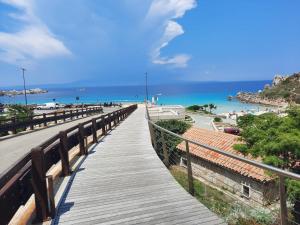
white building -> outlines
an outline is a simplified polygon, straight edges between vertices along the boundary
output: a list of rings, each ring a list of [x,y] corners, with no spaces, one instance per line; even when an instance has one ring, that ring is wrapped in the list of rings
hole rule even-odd
[[[161,120],[180,119],[181,120],[185,119],[185,109],[183,106],[179,105],[167,105],[165,106],[151,106],[148,108],[149,112],[149,117],[150,115],[151,120],[156,121]]]

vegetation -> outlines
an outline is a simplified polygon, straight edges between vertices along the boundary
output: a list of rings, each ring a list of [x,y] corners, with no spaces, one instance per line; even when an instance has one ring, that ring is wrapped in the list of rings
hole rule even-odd
[[[6,117],[4,116],[0,116],[0,124],[5,123],[6,119]],[[9,135],[8,134],[8,132],[0,132],[0,137],[3,136]]]
[[[258,116],[248,115],[239,117],[237,122],[239,127],[242,128],[241,136],[245,144],[241,144],[235,147],[237,150],[241,150],[245,154],[250,154],[255,157],[262,157],[265,163],[284,169],[291,169],[295,168],[296,164],[299,160],[300,156],[300,108],[292,108],[288,110],[288,116],[284,117],[280,117],[272,113],[268,113]]]
[[[21,105],[11,105],[8,107],[8,111],[6,116],[1,116],[0,118],[0,122],[2,123],[7,122],[5,121],[9,118],[15,117],[17,121],[27,121],[32,114],[33,116],[33,111],[29,108],[25,106]],[[0,133],[0,136],[4,136],[9,134],[6,132],[2,133]],[[25,129],[17,129],[17,132],[23,131]]]
[[[212,110],[217,108],[217,106],[213,104],[209,104],[208,106],[210,114],[211,112],[212,114]]]
[[[190,111],[198,111],[202,108],[198,105],[190,105],[192,106],[188,106],[186,109]]]
[[[212,104],[206,104],[202,105],[192,105],[187,107],[186,109],[189,111],[197,112],[200,111],[207,114],[212,114],[212,110],[216,109],[217,107],[216,105]]]
[[[190,124],[183,121],[177,120],[161,120],[163,121],[158,121],[156,124],[168,130],[177,134],[181,135],[192,126]],[[182,140],[179,138],[175,137],[172,135],[165,133],[164,137],[170,157],[170,163],[175,164],[178,162],[179,158],[179,154],[177,150],[176,151],[176,147]],[[157,142],[157,150],[156,148],[157,153],[162,160],[164,160],[163,159],[162,138],[161,140],[162,134],[160,130],[155,129],[155,134]]]
[[[22,105],[11,105],[10,107],[9,105],[8,112],[8,117],[14,117],[19,120],[25,119],[32,115],[33,115],[33,111],[27,107]]]
[[[238,126],[242,128],[241,136],[244,144],[235,145],[235,148],[246,155],[250,154],[255,157],[261,157],[264,163],[300,174],[298,163],[300,159],[300,107],[294,107],[287,111],[288,115],[284,117],[280,117],[274,114],[269,113],[258,116],[248,115],[238,118]],[[300,212],[300,182],[293,180],[287,180],[287,187],[290,200],[294,203],[294,212]],[[300,215],[295,213],[294,218],[298,224],[300,221]]]
[[[192,126],[191,125],[183,121],[173,119],[171,120],[163,120],[159,121],[156,123],[157,125],[162,127],[168,130],[177,134],[182,134],[188,129]]]
[[[269,88],[265,88],[263,92],[262,91],[261,96],[266,98],[273,99],[282,98],[290,102],[294,102],[300,104],[300,73],[295,73],[284,80],[277,85]]]
[[[222,122],[222,118],[218,117],[215,117],[213,121],[216,122]]]
[[[250,209],[244,206],[235,204],[235,200],[226,195],[222,192],[207,185],[203,183],[196,179],[194,179],[194,183],[195,197],[208,208],[226,220],[229,225],[271,225],[276,224],[275,220],[273,216],[269,211],[262,208],[256,209]],[[183,187],[188,191],[188,180],[186,172],[181,169],[177,167],[171,167],[170,171],[179,184]]]

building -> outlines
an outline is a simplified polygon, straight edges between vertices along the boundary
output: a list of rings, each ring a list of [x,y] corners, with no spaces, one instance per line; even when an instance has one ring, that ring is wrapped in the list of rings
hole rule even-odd
[[[273,202],[278,197],[278,189],[273,178],[266,174],[265,174],[264,170],[246,163],[240,161],[220,154],[208,149],[194,144],[190,144],[189,148],[191,155],[191,160],[193,175],[211,186],[227,191],[229,194],[242,200],[247,204],[267,205]],[[183,136],[186,138],[196,141],[196,142],[220,149],[224,151],[243,156],[243,155],[232,148],[234,144],[240,143],[237,136],[220,132],[192,127]],[[185,142],[182,142],[177,146],[178,150],[182,152],[181,162],[181,166],[186,166],[185,148]]]
[[[174,105],[156,106],[155,105],[148,108],[149,114],[150,117],[152,121],[165,120],[175,119],[184,120],[185,118],[185,109],[183,106],[179,105]]]

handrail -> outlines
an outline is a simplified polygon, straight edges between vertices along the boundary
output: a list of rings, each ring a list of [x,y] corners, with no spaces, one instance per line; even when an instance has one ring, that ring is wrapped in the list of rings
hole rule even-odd
[[[189,143],[208,149],[214,152],[228,157],[251,165],[257,167],[275,174],[279,177],[279,186],[280,208],[280,219],[281,225],[288,225],[288,217],[287,204],[286,199],[287,199],[285,179],[290,178],[295,180],[300,181],[300,175],[298,174],[287,171],[268,165],[262,163],[257,161],[242,157],[208,145],[200,143],[191,139],[184,137],[166,129],[158,125],[152,121],[149,115],[148,107],[146,104],[146,119],[148,123],[151,135],[151,138],[156,139],[152,137],[153,133],[151,130],[151,125],[164,133],[167,133],[184,141],[186,145],[187,167],[188,179],[188,185],[190,194],[194,195],[194,190],[192,170],[191,161],[191,154],[189,151]],[[168,154],[167,150],[165,146],[163,146],[164,157]],[[156,140],[152,140],[155,149],[156,144]],[[164,142],[164,134],[162,134],[162,138]],[[165,163],[168,167],[168,159]]]
[[[37,221],[41,222],[54,215],[53,209],[48,207],[54,198],[48,194],[47,190],[54,187],[47,186],[46,178],[47,180],[46,172],[54,165],[60,162],[62,170],[62,176],[66,176],[70,174],[70,166],[69,151],[74,147],[79,146],[79,155],[88,155],[88,144],[86,140],[89,136],[93,137],[92,143],[97,143],[98,140],[97,131],[102,130],[101,136],[105,136],[108,130],[110,130],[123,120],[137,108],[137,105],[132,105],[128,107],[120,109],[111,113],[94,118],[84,123],[87,126],[83,126],[83,123],[74,126],[51,137],[33,149],[23,157],[8,170],[0,176],[0,210],[1,214],[0,221],[0,225],[7,224],[20,206],[25,204],[33,193],[35,194],[36,212]]]
[[[103,108],[101,107],[94,107],[92,108],[84,108],[72,110],[56,112],[46,113],[39,115],[34,115],[26,117],[18,118],[14,117],[0,121],[0,132],[7,132],[11,131],[15,134],[17,133],[17,129],[23,128],[25,129],[30,128],[30,130],[34,130],[34,126],[43,124],[45,127],[50,122],[55,122],[55,124],[57,124],[59,120],[63,120],[65,122],[66,119],[71,119],[77,118],[80,116],[89,115],[95,113],[103,112]],[[53,115],[54,116],[49,116],[49,115]]]
[[[187,138],[172,132],[160,126],[159,126],[152,121],[148,119],[147,119],[151,124],[160,130],[161,130],[167,133],[183,140],[207,149],[225,156],[238,160],[243,162],[260,168],[282,176],[288,177],[293,179],[300,180],[300,175],[298,174],[283,170],[257,161],[248,159],[231,153],[225,151],[208,145],[200,143],[191,139]]]
[[[98,106],[94,106],[96,107],[82,107],[74,108],[66,110],[59,111],[62,109],[60,108],[55,108],[56,111],[52,111],[52,112],[36,114],[23,116],[19,117],[21,119],[26,119],[32,117],[30,116],[35,117],[40,117],[44,115],[55,115],[57,113],[63,113],[63,112],[67,113],[73,111],[75,111],[81,109],[85,109],[83,110],[95,108],[101,108]],[[8,121],[12,121],[10,120],[16,116],[10,116],[12,117],[2,119],[1,122]]]

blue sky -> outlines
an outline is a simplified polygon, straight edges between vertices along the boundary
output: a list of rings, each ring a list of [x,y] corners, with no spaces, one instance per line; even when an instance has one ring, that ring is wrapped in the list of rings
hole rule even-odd
[[[106,85],[139,84],[143,83],[145,70],[149,72],[150,83],[165,83],[183,81],[220,81],[243,80],[269,80],[276,74],[288,74],[300,71],[299,53],[300,49],[300,25],[300,0],[150,0],[11,0],[0,0],[0,86],[18,85],[22,83],[20,67],[26,67],[28,84],[57,84],[70,83],[86,85]]]

